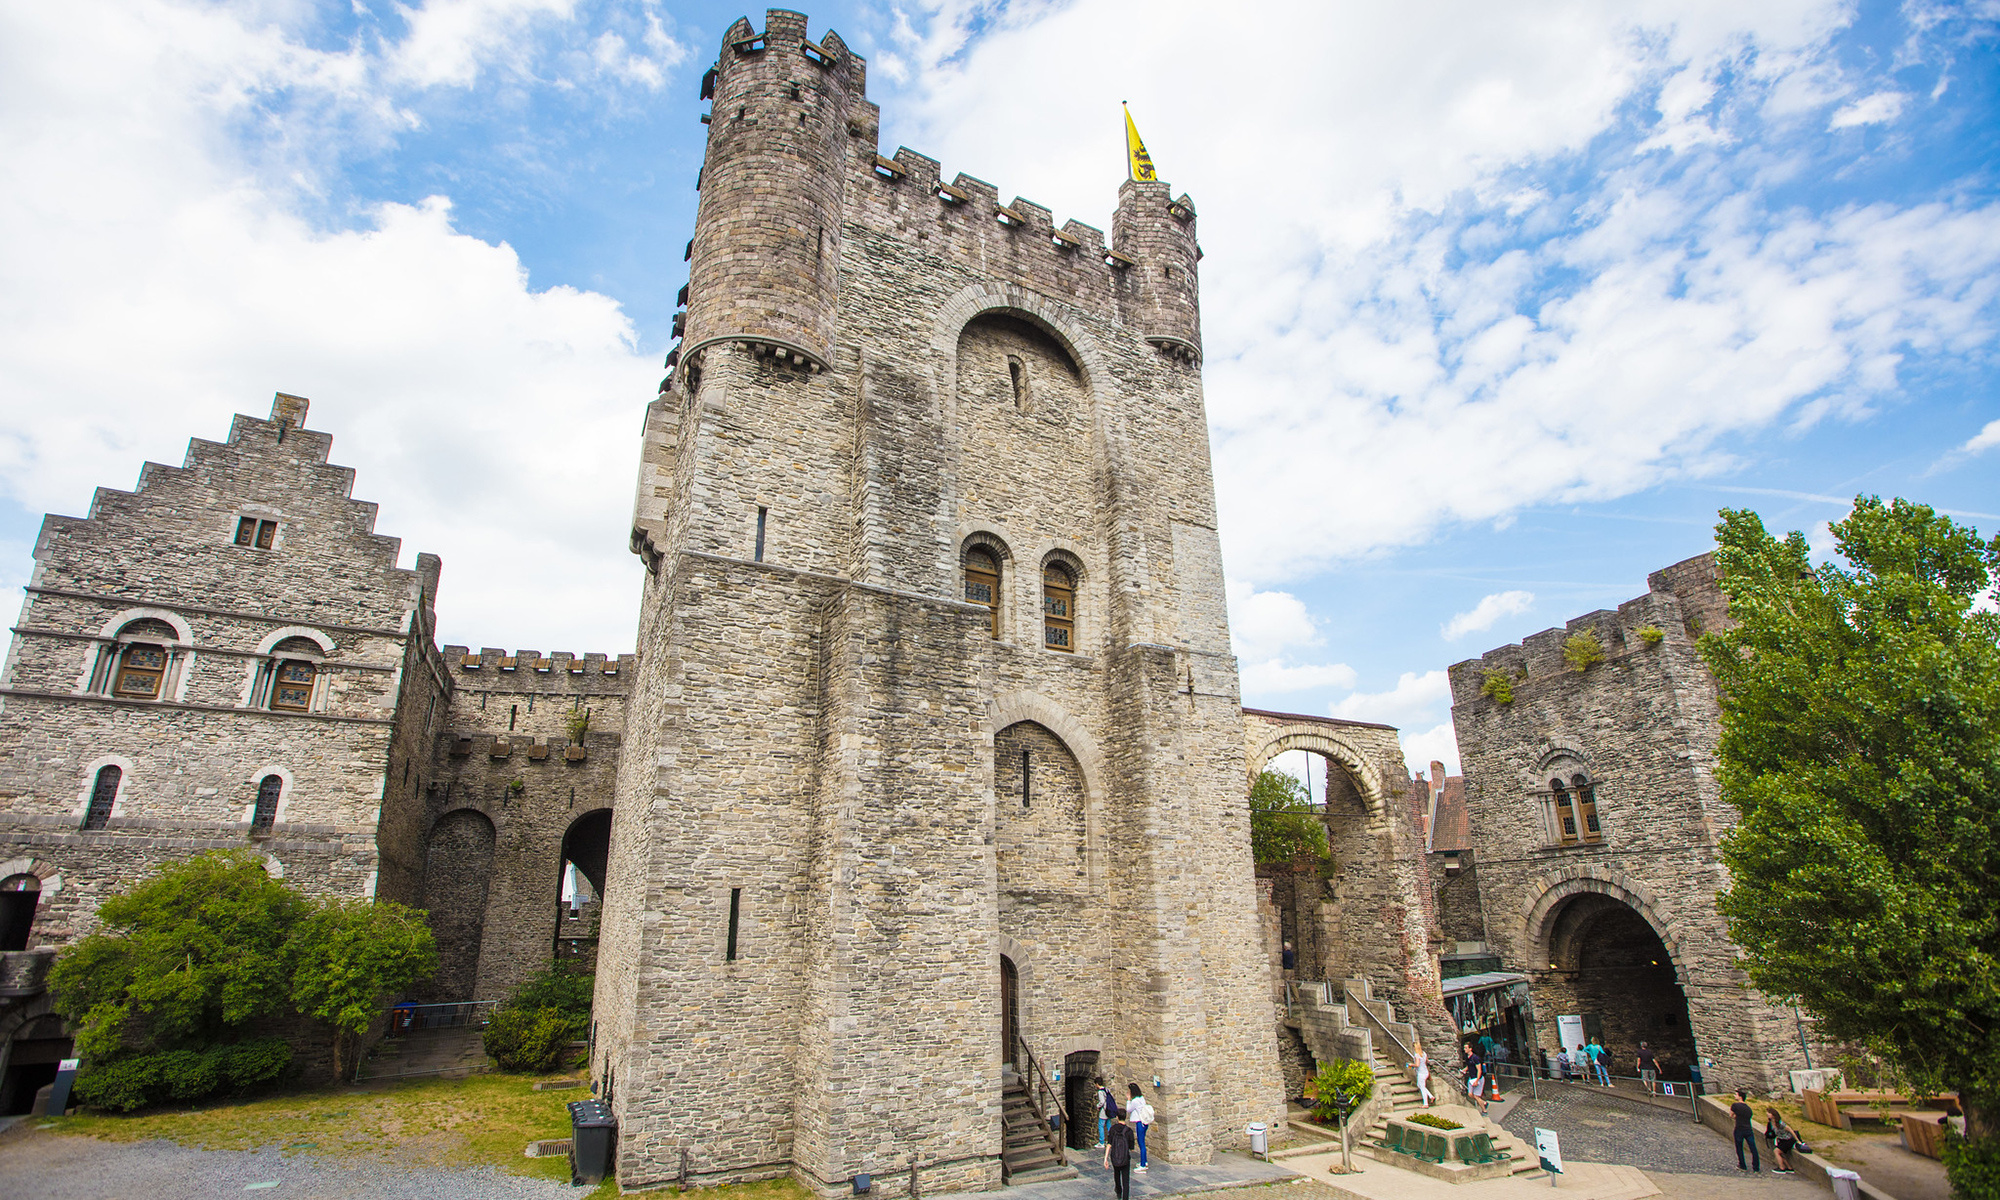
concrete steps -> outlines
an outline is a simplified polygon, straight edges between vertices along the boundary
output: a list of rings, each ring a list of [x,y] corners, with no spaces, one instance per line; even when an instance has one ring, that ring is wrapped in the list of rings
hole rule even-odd
[[[381,1041],[356,1074],[359,1082],[416,1076],[458,1077],[492,1070],[491,1063],[483,1048],[482,1029],[468,1027],[413,1032]]]

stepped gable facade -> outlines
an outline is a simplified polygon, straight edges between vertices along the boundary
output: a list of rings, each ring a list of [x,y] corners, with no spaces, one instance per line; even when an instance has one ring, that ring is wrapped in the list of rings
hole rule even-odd
[[[1453,718],[1464,768],[1466,817],[1482,920],[1474,924],[1454,900],[1454,934],[1483,930],[1485,945],[1505,969],[1530,976],[1536,1038],[1550,1052],[1557,1046],[1558,1017],[1569,1014],[1613,1052],[1618,1072],[1629,1075],[1641,1040],[1661,1055],[1666,1079],[1684,1079],[1697,1051],[1710,1088],[1786,1086],[1784,1071],[1805,1066],[1800,1019],[1749,986],[1714,900],[1728,880],[1717,846],[1736,816],[1719,795],[1716,772],[1720,722],[1715,683],[1695,650],[1698,637],[1729,620],[1712,555],[1705,554],[1652,573],[1647,594],[1452,666]]]
[[[620,1120],[618,1176],[626,1187],[791,1175],[828,1197],[916,1164],[927,1191],[993,1187],[1003,1179],[1003,1091],[1012,1079],[1063,1080],[1160,1081],[1154,1149],[1172,1161],[1197,1164],[1283,1112],[1248,839],[1238,682],[1229,642],[1201,384],[1194,204],[1157,182],[1123,183],[1111,237],[959,174],[907,149],[881,157],[862,59],[795,13],[772,9],[763,28],[732,25],[702,92],[713,100],[681,346],[647,418],[632,543],[648,564],[615,807],[590,1069]]]
[[[167,863],[211,849],[254,849],[272,872],[314,894],[389,899],[429,909],[442,960],[429,999],[497,999],[554,957],[594,957],[596,905],[558,912],[558,881],[571,862],[585,879],[585,902],[601,893],[625,696],[637,671],[634,656],[474,652],[433,642],[440,559],[419,553],[414,570],[397,568],[399,541],[374,532],[375,505],[352,499],[353,470],[329,463],[331,436],[306,427],[308,400],[279,393],[267,420],[238,415],[225,442],[193,440],[181,467],[146,463],[134,491],[98,490],[87,517],[47,516],[0,687],[0,1111],[19,1098],[24,1056],[48,1070],[69,1049],[44,984],[53,950],[93,931],[99,904]]]

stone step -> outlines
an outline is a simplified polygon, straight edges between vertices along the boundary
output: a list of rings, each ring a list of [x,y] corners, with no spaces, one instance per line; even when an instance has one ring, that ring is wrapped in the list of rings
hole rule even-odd
[[[1075,1168],[1060,1164],[1051,1166],[1010,1173],[1009,1186],[1018,1186],[1078,1178],[1079,1174]]]

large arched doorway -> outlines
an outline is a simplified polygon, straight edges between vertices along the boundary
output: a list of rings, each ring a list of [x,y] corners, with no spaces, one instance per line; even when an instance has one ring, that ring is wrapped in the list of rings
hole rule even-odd
[[[426,848],[424,898],[438,951],[439,965],[432,986],[436,998],[449,1001],[474,999],[496,840],[494,825],[484,813],[469,808],[446,813],[433,827]]]
[[[1546,937],[1549,968],[1538,983],[1536,1013],[1544,1044],[1594,1037],[1610,1050],[1619,1073],[1632,1073],[1639,1045],[1644,1041],[1659,1056],[1664,1078],[1685,1080],[1695,1050],[1686,996],[1672,958],[1658,931],[1642,914],[1616,896],[1585,891],[1561,902],[1550,914]]]
[[[71,1055],[73,1043],[65,1031],[63,1018],[55,1014],[47,1014],[26,1021],[15,1034],[8,1048],[6,1072],[0,1078],[0,1116],[18,1115],[30,1113],[35,1092],[54,1081],[61,1061]]]
[[[1001,1030],[1001,1059],[1003,1064],[1012,1065],[1016,1062],[1016,1046],[1020,1038],[1019,1015],[1019,980],[1018,971],[1012,959],[1003,955],[1000,960],[1002,1013]]]
[[[1332,752],[1320,737],[1304,737],[1277,742],[1261,768],[1295,781],[1291,786],[1324,831],[1324,853],[1295,852],[1292,856],[1257,862],[1258,877],[1269,882],[1282,945],[1291,949],[1292,977],[1336,981],[1371,974],[1372,956],[1357,953],[1381,927],[1381,901],[1384,896],[1382,828],[1371,791],[1364,786],[1365,775],[1357,776],[1351,755]]]
[[[598,808],[575,819],[565,832],[561,847],[560,884],[554,948],[555,960],[572,964],[582,971],[594,973],[607,868],[612,810]]]

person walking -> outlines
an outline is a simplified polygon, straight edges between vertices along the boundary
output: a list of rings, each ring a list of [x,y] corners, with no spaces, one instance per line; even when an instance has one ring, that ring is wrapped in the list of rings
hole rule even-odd
[[[1608,1052],[1597,1039],[1591,1039],[1588,1048],[1592,1067],[1599,1083],[1607,1088],[1612,1086],[1606,1060]]]
[[[1637,1057],[1637,1069],[1643,1085],[1649,1094],[1657,1094],[1658,1061],[1650,1050],[1648,1043],[1641,1041]]]
[[[1740,1171],[1752,1171],[1761,1174],[1761,1164],[1755,1131],[1753,1127],[1754,1111],[1747,1100],[1747,1090],[1738,1088],[1736,1101],[1729,1108],[1735,1119],[1733,1141]],[[1747,1144],[1750,1152],[1750,1166],[1746,1167],[1744,1160],[1744,1148]]]
[[[1430,1071],[1428,1055],[1419,1043],[1414,1063],[1416,1084],[1425,1108],[1433,1106],[1433,1097],[1428,1085],[1430,1077]]]
[[[1107,1145],[1106,1139],[1110,1124],[1116,1115],[1119,1107],[1114,1094],[1107,1085],[1101,1084],[1097,1096],[1099,1130],[1096,1146],[1101,1149]]]
[[[1110,1123],[1105,1144],[1104,1165],[1112,1174],[1116,1200],[1129,1200],[1130,1192],[1131,1158],[1135,1133],[1114,1100],[1110,1105]]]
[[[1793,1155],[1797,1142],[1797,1134],[1785,1121],[1783,1117],[1775,1107],[1767,1107],[1768,1118],[1765,1133],[1772,1145],[1774,1161],[1774,1174],[1794,1174]]]
[[[1483,1062],[1479,1056],[1473,1043],[1468,1041],[1465,1045],[1465,1084],[1468,1095],[1476,1104],[1483,1118],[1487,1110],[1486,1088],[1487,1084]]]
[[[1128,1117],[1135,1133],[1139,1161],[1136,1169],[1141,1172],[1148,1171],[1147,1140],[1147,1131],[1154,1118],[1154,1111],[1138,1084],[1134,1083],[1130,1085],[1130,1100],[1127,1107]]]

